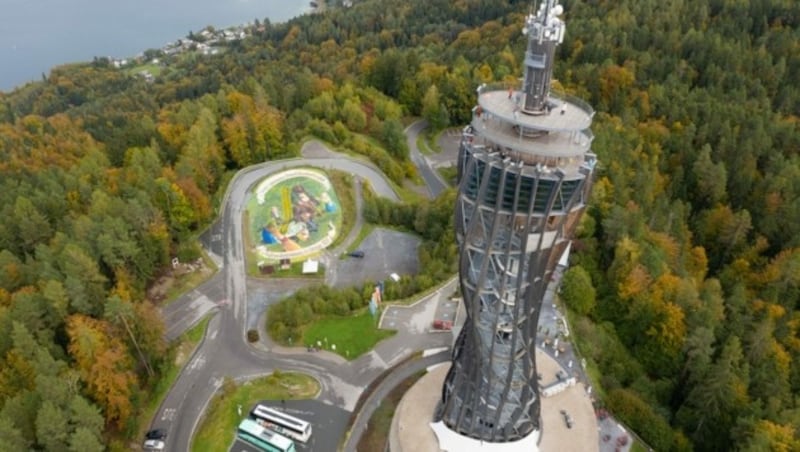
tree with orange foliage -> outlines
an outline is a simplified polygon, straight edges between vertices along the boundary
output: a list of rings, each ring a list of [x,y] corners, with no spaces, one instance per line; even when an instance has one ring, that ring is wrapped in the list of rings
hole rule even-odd
[[[68,351],[74,360],[90,396],[102,407],[107,424],[112,424],[121,429],[125,427],[127,422],[133,411],[132,399],[138,390],[139,383],[132,369],[132,362],[119,335],[114,332],[108,322],[76,314],[67,318],[67,333],[69,337]]]

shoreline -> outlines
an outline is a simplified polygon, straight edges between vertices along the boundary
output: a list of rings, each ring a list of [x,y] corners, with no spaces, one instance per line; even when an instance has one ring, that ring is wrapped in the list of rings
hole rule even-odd
[[[132,5],[112,8],[98,1],[96,11],[76,11],[68,7],[50,9],[43,18],[32,8],[19,8],[14,19],[0,20],[0,26],[9,35],[0,37],[8,43],[0,52],[0,57],[6,61],[5,79],[0,81],[0,95],[8,95],[32,83],[40,82],[56,68],[70,65],[91,64],[94,59],[105,58],[112,60],[132,60],[150,50],[164,47],[168,39],[172,42],[186,39],[187,35],[180,36],[179,30],[189,23],[195,23],[188,29],[197,34],[210,26],[216,29],[217,25],[196,26],[202,23],[228,23],[233,25],[219,26],[220,31],[250,25],[257,21],[269,20],[273,24],[285,23],[303,15],[321,13],[310,6],[309,1],[289,2],[270,0],[260,4],[220,1],[197,6],[190,0],[179,0],[157,11]],[[53,22],[49,34],[43,35],[30,32],[34,24]],[[70,23],[63,19],[77,15],[81,17]],[[76,27],[84,29],[82,34],[73,33]],[[130,15],[126,8],[135,11]],[[152,41],[161,41],[151,46]]]

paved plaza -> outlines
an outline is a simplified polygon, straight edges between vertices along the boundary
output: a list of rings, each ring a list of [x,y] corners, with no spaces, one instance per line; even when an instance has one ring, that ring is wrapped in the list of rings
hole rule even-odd
[[[554,396],[541,398],[542,435],[539,450],[547,452],[551,451],[566,452],[588,452],[599,451],[598,426],[591,401],[582,383],[579,383]],[[441,396],[441,389],[450,363],[434,367],[406,393],[396,411],[390,435],[390,451],[395,452],[440,452],[438,442],[430,426],[435,408]],[[547,386],[558,381],[556,374],[564,369],[550,356],[537,349],[536,353],[537,369],[542,376],[542,386]],[[565,410],[571,416],[573,423],[572,428],[567,427],[561,410]]]

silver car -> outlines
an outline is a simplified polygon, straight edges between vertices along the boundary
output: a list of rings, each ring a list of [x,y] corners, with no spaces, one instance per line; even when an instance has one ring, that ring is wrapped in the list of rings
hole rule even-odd
[[[165,445],[164,441],[154,439],[150,439],[145,441],[143,445],[143,449],[147,451],[161,451],[165,449]]]

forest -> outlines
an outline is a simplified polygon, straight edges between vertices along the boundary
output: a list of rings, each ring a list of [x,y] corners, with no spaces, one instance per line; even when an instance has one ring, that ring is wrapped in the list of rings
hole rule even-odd
[[[53,68],[46,78],[0,96],[0,450],[78,451],[127,450],[126,442],[137,430],[135,415],[143,409],[169,358],[157,307],[146,292],[174,256],[197,257],[196,238],[215,217],[227,183],[237,169],[257,162],[294,156],[307,136],[319,137],[342,151],[367,156],[398,184],[415,175],[404,146],[403,121],[413,116],[426,118],[434,130],[463,126],[470,118],[477,85],[493,81],[517,83],[526,45],[520,28],[533,3],[514,0],[365,0],[282,23],[257,20],[249,38],[231,43],[217,56],[186,54],[162,58],[164,66],[153,82],[115,68],[105,58]],[[656,450],[800,450],[800,86],[800,3],[790,0],[563,0],[568,33],[558,51],[555,75],[561,88],[588,101],[595,108],[593,149],[601,160],[589,210],[582,223],[563,288],[575,334],[601,402]],[[370,218],[411,228],[419,218],[394,218],[376,202]]]

